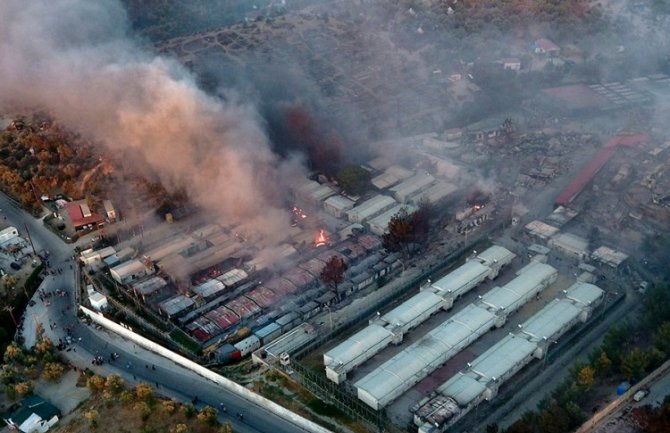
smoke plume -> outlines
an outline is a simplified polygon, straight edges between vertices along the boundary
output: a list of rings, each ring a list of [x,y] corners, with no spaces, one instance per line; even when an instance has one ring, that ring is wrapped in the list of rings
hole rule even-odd
[[[294,159],[277,157],[270,148],[261,120],[253,108],[229,94],[224,102],[201,91],[190,74],[174,60],[154,55],[140,47],[140,42],[131,35],[124,9],[116,0],[5,0],[0,20],[0,106],[4,110],[16,105],[45,108],[68,126],[105,145],[111,153],[121,160],[128,154],[140,154],[147,172],[157,172],[166,186],[181,184],[186,186],[192,200],[202,207],[216,212],[225,225],[243,223],[246,229],[267,235],[283,232],[288,226],[288,215],[282,209],[282,180],[299,175],[301,164]]]

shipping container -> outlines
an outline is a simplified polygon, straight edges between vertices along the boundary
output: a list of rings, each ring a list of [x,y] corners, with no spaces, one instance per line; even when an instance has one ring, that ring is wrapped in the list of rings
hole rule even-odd
[[[273,322],[254,332],[254,333],[261,341],[263,345],[267,344],[282,334],[282,330],[281,326],[274,322]]]
[[[235,344],[234,347],[240,351],[240,356],[244,357],[250,354],[255,350],[261,347],[261,342],[259,338],[255,335],[251,335]]]

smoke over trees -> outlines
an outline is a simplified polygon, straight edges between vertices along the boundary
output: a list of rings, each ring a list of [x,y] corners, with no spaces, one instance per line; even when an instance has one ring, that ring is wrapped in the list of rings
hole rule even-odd
[[[199,90],[190,75],[175,61],[145,52],[129,35],[125,13],[118,1],[104,0],[93,2],[69,0],[23,2],[11,0],[3,3],[3,12],[0,18],[0,76],[0,106],[6,112],[19,107],[40,107],[70,127],[105,146],[114,157],[138,156],[123,162],[139,171],[156,174],[168,189],[186,184],[190,198],[202,208],[215,212],[224,223],[241,223],[258,233],[269,235],[289,226],[288,217],[282,209],[282,179],[290,181],[294,174],[303,173],[300,164],[290,159],[281,159],[272,152],[258,116],[254,109],[229,94],[225,103]]]

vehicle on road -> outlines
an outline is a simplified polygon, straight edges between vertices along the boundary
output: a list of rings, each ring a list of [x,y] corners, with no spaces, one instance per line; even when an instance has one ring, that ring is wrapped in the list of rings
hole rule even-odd
[[[648,393],[648,391],[646,390],[639,390],[634,394],[633,399],[636,402],[638,402],[642,400]]]

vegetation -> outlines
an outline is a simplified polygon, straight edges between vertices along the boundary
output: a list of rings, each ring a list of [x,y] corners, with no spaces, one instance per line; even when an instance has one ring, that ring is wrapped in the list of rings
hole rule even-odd
[[[548,398],[539,403],[537,410],[525,413],[521,418],[504,431],[508,433],[566,433],[572,431],[585,420],[589,411],[586,405],[592,398],[597,387],[604,386],[624,380],[636,382],[662,364],[670,355],[670,286],[666,284],[656,284],[647,292],[641,321],[626,322],[612,328],[605,336],[601,345],[590,354],[588,363],[575,363],[571,368],[568,376],[551,394]],[[651,426],[646,432],[666,431],[663,426],[667,425],[670,406],[666,404],[659,410],[646,409],[637,411],[637,415]]]
[[[424,244],[428,240],[429,224],[430,218],[432,214],[432,208],[428,202],[422,200],[419,204],[419,209],[411,214],[407,212],[406,208],[401,208],[399,212],[390,219],[388,226],[388,232],[382,236],[382,241],[384,246],[388,251],[395,252],[401,252],[406,258],[410,257],[416,246]]]
[[[347,265],[341,257],[337,255],[333,255],[328,261],[320,273],[320,278],[323,283],[333,291],[336,296],[336,300],[340,300],[340,296],[338,288],[340,284],[344,281],[344,275],[348,267]]]
[[[34,381],[39,377],[49,381],[58,381],[67,368],[59,359],[50,340],[41,337],[31,351],[14,342],[8,345],[4,353],[4,362],[3,369],[0,379],[3,385],[6,398],[11,401],[16,400],[31,394],[34,387]]]
[[[16,333],[18,321],[16,320],[23,314],[30,299],[39,286],[42,280],[41,272],[44,265],[40,265],[33,270],[26,280],[21,291],[17,290],[8,291],[0,304],[0,353],[5,353],[8,346]],[[15,279],[14,285],[18,284]]]
[[[370,176],[370,172],[369,172],[360,166],[356,165],[348,165],[339,171],[336,178],[339,186],[347,193],[353,195],[359,195],[365,192],[369,186]]]
[[[169,433],[234,433],[232,426],[228,423],[221,424],[217,419],[218,413],[214,408],[206,406],[199,411],[190,403],[183,404],[171,399],[158,398],[150,384],[140,383],[133,389],[128,389],[122,378],[112,375],[105,378],[88,372],[82,375],[87,376],[86,385],[93,391],[93,395],[70,417],[71,422],[57,424],[52,430],[56,433],[87,433],[92,431],[102,433]],[[108,423],[103,420],[123,420],[122,423]]]

